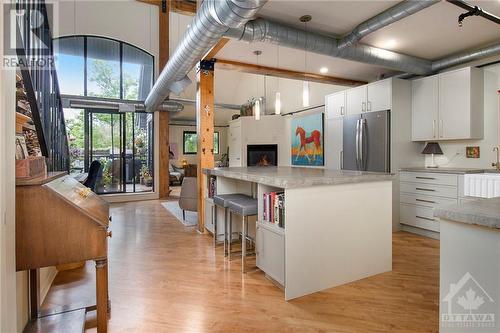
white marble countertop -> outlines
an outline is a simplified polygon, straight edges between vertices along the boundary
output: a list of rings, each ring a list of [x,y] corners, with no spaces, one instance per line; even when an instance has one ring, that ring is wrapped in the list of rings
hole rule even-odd
[[[230,178],[253,182],[281,188],[294,188],[324,185],[332,185],[381,181],[392,181],[395,175],[388,173],[362,172],[358,171],[338,170],[321,169],[317,168],[289,167],[231,167],[225,168],[204,169],[203,172],[208,175],[220,176]]]
[[[466,203],[440,207],[434,210],[434,216],[444,219],[463,223],[499,229],[500,229],[500,198],[492,198],[490,199],[480,199]]]

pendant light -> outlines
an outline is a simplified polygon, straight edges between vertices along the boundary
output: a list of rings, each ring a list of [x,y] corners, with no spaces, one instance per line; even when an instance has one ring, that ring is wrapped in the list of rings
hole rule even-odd
[[[305,50],[304,59],[304,79],[303,84],[302,99],[302,103],[303,107],[309,107],[310,103],[309,99],[310,95],[309,88],[309,82],[305,81],[306,77],[307,69],[307,23],[313,18],[309,15],[305,15],[300,17],[300,21],[305,24],[304,25],[305,37],[306,35],[305,41],[304,52]]]
[[[256,120],[260,120],[261,116],[261,111],[260,98],[256,98],[255,102],[254,103],[253,111],[255,119]],[[262,53],[262,51],[257,50],[253,52],[256,55],[257,59],[257,65],[259,65],[259,57]],[[257,95],[259,91],[259,78],[257,75]]]
[[[275,94],[275,114],[277,115],[281,114],[281,99],[279,89],[279,77],[277,77],[277,90]],[[277,67],[279,70],[279,44],[277,47]]]

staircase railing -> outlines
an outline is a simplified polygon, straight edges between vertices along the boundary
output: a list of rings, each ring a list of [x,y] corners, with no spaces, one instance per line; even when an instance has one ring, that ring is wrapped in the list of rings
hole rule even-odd
[[[17,50],[19,62],[25,65],[20,66],[21,71],[30,104],[42,154],[47,158],[47,171],[69,171],[69,150],[63,110],[58,81],[55,65],[52,38],[47,7],[44,0],[17,0],[16,5],[16,10],[23,15],[17,15]]]

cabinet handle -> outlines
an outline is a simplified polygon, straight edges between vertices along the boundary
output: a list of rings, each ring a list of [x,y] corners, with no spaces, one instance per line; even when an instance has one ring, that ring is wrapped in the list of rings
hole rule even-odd
[[[416,198],[418,199],[415,199],[416,201],[428,203],[435,204],[435,202],[433,201],[421,199]]]
[[[342,170],[344,168],[343,157],[343,151],[340,151],[340,169]]]
[[[433,120],[432,124],[433,138],[436,138],[436,120]]]
[[[425,191],[434,192],[436,191],[432,189],[420,188],[417,187],[416,190]]]
[[[369,100],[367,103],[367,111],[371,111],[371,103]]]
[[[422,179],[431,180],[435,180],[435,178],[429,177],[416,176],[416,179]]]
[[[364,102],[362,102],[362,110],[363,112],[366,111],[366,103]]]
[[[444,127],[443,120],[440,120],[440,127],[439,134],[442,139],[444,135]]]
[[[340,114],[342,115],[346,114],[344,112],[344,106],[341,106],[340,109]]]
[[[422,219],[430,221],[433,221],[434,223],[435,219],[428,218],[416,215],[416,218]]]

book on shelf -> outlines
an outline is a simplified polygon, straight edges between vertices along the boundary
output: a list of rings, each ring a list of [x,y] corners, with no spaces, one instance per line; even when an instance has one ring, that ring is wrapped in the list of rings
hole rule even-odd
[[[213,198],[216,193],[217,182],[216,181],[216,177],[212,176],[209,179],[208,197],[211,198]]]
[[[284,204],[285,200],[285,196],[284,192],[270,192],[263,194],[263,215],[262,219],[266,222],[272,223],[280,227],[284,228],[285,224],[285,206]]]

